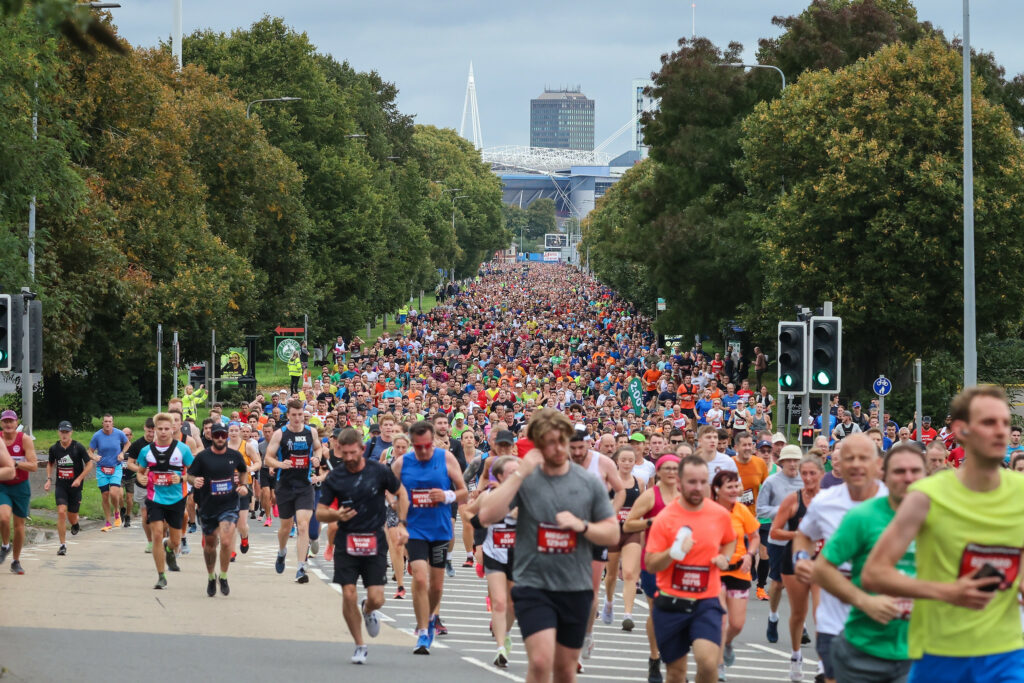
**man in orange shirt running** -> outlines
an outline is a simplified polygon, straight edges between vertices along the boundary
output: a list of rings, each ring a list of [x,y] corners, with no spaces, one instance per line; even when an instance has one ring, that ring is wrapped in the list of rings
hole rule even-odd
[[[667,505],[655,519],[648,533],[645,558],[647,570],[655,573],[658,590],[651,616],[661,657],[666,665],[666,683],[683,683],[686,679],[685,656],[692,647],[697,666],[697,683],[712,683],[717,680],[723,611],[719,598],[721,584],[720,571],[727,569],[736,545],[736,537],[728,510],[704,498],[708,485],[708,466],[700,457],[688,456],[680,462],[680,498]]]

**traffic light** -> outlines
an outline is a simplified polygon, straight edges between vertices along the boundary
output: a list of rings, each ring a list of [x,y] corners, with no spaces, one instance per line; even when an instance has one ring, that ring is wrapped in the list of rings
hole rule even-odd
[[[0,371],[10,372],[12,368],[11,364],[12,334],[11,322],[12,308],[11,295],[7,294],[0,294]]]
[[[787,321],[778,323],[778,353],[777,358],[778,366],[779,394],[804,394],[807,390],[807,328],[804,322]]]
[[[810,319],[811,335],[811,393],[839,393],[841,381],[842,339],[841,318],[832,316],[815,316]]]

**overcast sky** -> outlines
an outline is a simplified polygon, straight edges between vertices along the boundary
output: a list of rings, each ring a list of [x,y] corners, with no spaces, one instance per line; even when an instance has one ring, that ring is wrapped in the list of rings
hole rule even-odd
[[[595,100],[596,140],[598,145],[632,118],[631,80],[658,70],[661,55],[673,49],[679,37],[691,35],[692,2],[676,0],[522,0],[512,3],[483,0],[377,0],[373,2],[326,0],[218,0],[211,2],[184,0],[184,34],[206,27],[225,32],[248,26],[265,14],[280,15],[297,31],[306,32],[318,49],[361,70],[375,70],[398,86],[400,109],[415,116],[417,122],[458,129],[461,121],[469,62],[473,61],[484,145],[529,144],[529,101],[547,86],[580,85],[584,93]],[[699,0],[696,4],[696,31],[723,46],[732,39],[743,43],[751,60],[759,38],[778,34],[771,16],[797,14],[809,4],[809,0]],[[973,0],[971,39],[975,48],[993,52],[1011,76],[1024,70],[1024,46],[1019,38],[1024,21],[1024,3],[1019,0]],[[112,11],[121,34],[137,46],[151,46],[170,35],[173,0],[120,0],[123,7]],[[962,0],[917,0],[919,16],[941,28],[948,37],[962,35]],[[628,132],[607,147],[615,152],[631,148]],[[468,120],[465,133],[472,138]]]

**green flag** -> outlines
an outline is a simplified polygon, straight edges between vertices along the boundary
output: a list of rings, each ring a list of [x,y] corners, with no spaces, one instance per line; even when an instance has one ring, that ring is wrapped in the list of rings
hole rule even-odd
[[[642,382],[639,377],[634,377],[630,382],[628,386],[628,390],[632,407],[638,417],[641,415],[644,407],[643,402],[643,391]]]

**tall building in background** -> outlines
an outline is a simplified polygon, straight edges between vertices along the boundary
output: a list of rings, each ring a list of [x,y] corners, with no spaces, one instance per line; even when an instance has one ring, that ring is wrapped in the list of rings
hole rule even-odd
[[[547,89],[537,98],[531,100],[530,138],[530,147],[556,148],[578,150],[593,150],[595,144],[594,121],[594,100],[587,98],[578,86],[576,89]]]
[[[635,117],[633,136],[634,150],[640,152],[640,158],[646,158],[648,154],[648,149],[643,140],[643,127],[640,117],[643,112],[651,111],[657,108],[657,100],[645,93],[645,89],[651,87],[654,82],[650,79],[632,79],[633,112]]]

